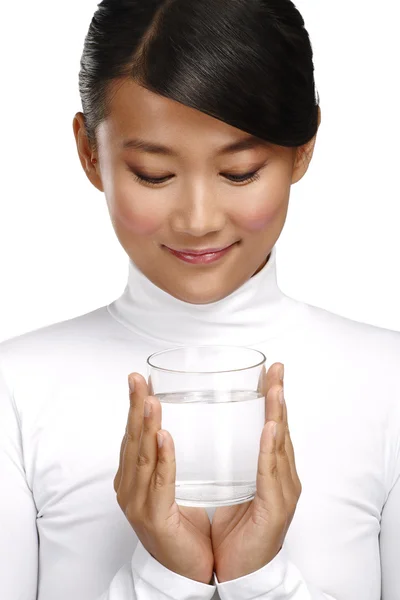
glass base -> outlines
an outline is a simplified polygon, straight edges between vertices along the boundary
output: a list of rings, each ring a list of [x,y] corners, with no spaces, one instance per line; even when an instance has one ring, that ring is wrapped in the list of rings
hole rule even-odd
[[[176,482],[175,500],[178,505],[192,507],[213,507],[234,505],[244,503],[250,501],[254,498],[256,490],[256,483],[247,481],[227,481],[223,482],[207,481],[191,481],[182,483]]]

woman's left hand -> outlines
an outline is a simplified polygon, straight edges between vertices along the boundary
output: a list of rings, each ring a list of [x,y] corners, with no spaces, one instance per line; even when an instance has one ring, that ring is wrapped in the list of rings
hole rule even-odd
[[[241,577],[258,570],[270,562],[279,553],[292,520],[301,493],[302,487],[296,470],[294,452],[288,427],[286,403],[281,404],[279,398],[281,390],[283,398],[283,381],[280,377],[280,373],[284,366],[280,363],[274,363],[266,375],[264,369],[262,390],[265,390],[266,404],[266,422],[261,436],[255,497],[252,501],[242,504],[217,508],[213,517],[211,533],[214,557],[214,567],[219,583]],[[273,423],[277,422],[277,436],[273,437]]]

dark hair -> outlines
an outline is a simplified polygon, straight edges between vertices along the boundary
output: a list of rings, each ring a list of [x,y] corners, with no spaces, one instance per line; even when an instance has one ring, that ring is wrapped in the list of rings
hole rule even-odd
[[[312,46],[302,15],[290,0],[103,0],[98,5],[86,36],[80,65],[79,86],[87,135],[92,148],[97,150],[96,127],[109,115],[111,91],[110,83],[120,78],[130,77],[148,90],[191,107],[274,144],[289,147],[299,147],[309,142],[317,132],[319,99],[316,95]]]

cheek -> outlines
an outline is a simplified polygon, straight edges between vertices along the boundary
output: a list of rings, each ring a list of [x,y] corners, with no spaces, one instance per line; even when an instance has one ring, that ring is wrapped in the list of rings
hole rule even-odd
[[[267,202],[265,202],[252,209],[248,206],[247,211],[238,216],[237,220],[241,227],[251,232],[259,232],[271,226],[279,217],[282,207],[281,205],[271,205]]]
[[[155,204],[150,202],[146,202],[146,194],[132,198],[132,193],[128,197],[123,194],[119,194],[114,200],[110,209],[112,218],[118,227],[129,233],[140,236],[150,236],[157,232],[165,222],[165,217]]]
[[[244,219],[243,223],[243,227],[251,232],[257,232],[265,229],[270,223],[273,220],[270,214],[266,214],[262,213],[262,214],[255,215],[251,218]]]
[[[246,202],[242,204],[241,212],[236,214],[236,219],[239,226],[251,232],[258,232],[280,226],[286,215],[290,192],[290,185],[287,184],[286,179],[282,180],[282,177],[276,177],[275,179],[271,177],[268,187],[261,190],[248,197]]]

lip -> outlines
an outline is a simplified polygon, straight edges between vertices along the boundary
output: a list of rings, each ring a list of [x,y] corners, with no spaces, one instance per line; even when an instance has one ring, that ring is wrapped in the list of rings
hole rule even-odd
[[[198,251],[177,251],[172,249],[167,246],[164,246],[169,252],[178,258],[188,263],[193,264],[207,264],[212,263],[220,259],[228,253],[238,242],[236,242],[222,249],[212,249],[214,248]]]
[[[167,247],[168,249],[173,250],[173,251],[178,253],[188,255],[186,254],[195,255],[199,255],[215,253],[220,252],[228,248],[233,244],[228,245],[230,246],[226,246],[218,248],[209,248],[197,250],[187,249],[177,250]]]

